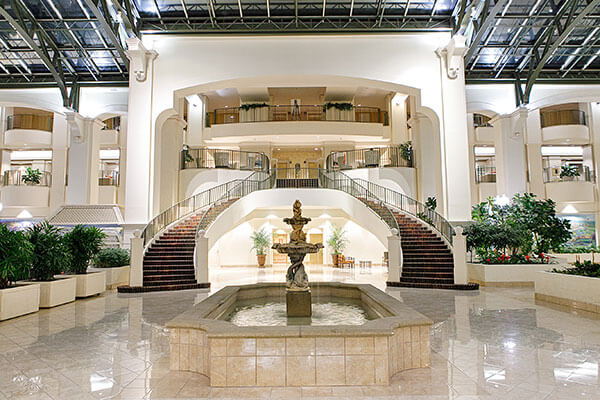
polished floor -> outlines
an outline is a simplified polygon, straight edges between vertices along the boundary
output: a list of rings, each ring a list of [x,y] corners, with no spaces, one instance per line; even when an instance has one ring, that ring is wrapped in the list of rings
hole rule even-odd
[[[119,295],[114,292],[0,323],[0,399],[157,399],[180,398],[379,399],[429,400],[448,399],[547,399],[600,399],[600,315],[575,313],[547,304],[534,302],[532,289],[496,289],[469,292],[417,289],[387,289],[389,293],[434,320],[432,342],[432,368],[406,371],[397,375],[392,385],[383,387],[209,388],[204,377],[192,373],[170,372],[168,366],[168,333],[164,326],[167,321],[207,296],[208,290]],[[210,271],[215,291],[226,283],[235,284],[282,280],[284,267],[272,269],[230,268]],[[384,289],[385,275],[383,269],[344,271],[316,266],[308,270],[311,280],[332,280],[370,283]]]

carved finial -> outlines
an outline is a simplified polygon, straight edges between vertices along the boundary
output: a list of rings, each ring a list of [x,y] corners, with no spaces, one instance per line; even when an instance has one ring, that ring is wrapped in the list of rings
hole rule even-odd
[[[300,218],[301,216],[302,211],[301,210],[302,203],[298,200],[296,200],[293,205],[293,212],[294,218]]]

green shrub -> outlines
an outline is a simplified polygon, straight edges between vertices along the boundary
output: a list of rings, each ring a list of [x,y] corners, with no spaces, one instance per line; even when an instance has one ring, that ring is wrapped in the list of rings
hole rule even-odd
[[[12,231],[4,224],[0,224],[0,289],[8,288],[14,282],[21,279],[26,279],[32,254],[32,246],[27,240],[22,232]]]
[[[42,172],[38,169],[34,169],[30,167],[27,167],[26,172],[26,173],[21,176],[22,181],[27,184],[30,184],[35,185],[40,184],[42,176]]]
[[[54,276],[63,272],[69,267],[70,261],[70,254],[65,239],[62,235],[60,229],[45,222],[43,222],[33,226],[26,231],[25,235],[32,247],[33,253],[30,266],[29,275],[30,279],[38,281],[50,281],[54,280]]]
[[[130,256],[128,251],[124,249],[120,248],[106,248],[100,250],[93,259],[93,265],[98,268],[113,268],[130,265]]]
[[[573,267],[562,269],[552,269],[551,272],[573,275],[579,275],[583,276],[600,278],[600,264],[589,261],[582,262],[575,262]]]
[[[327,244],[331,247],[332,254],[337,255],[342,254],[348,243],[348,239],[346,237],[346,232],[340,227],[334,226],[332,230],[331,234],[327,240]]]
[[[250,238],[253,244],[252,249],[256,250],[256,255],[265,255],[270,246],[270,235],[265,229],[261,229],[261,230],[253,232]]]
[[[69,271],[76,274],[85,274],[91,259],[100,251],[105,235],[100,229],[92,226],[77,225],[69,232],[64,235],[71,257]]]
[[[600,248],[597,246],[576,246],[566,245],[554,250],[558,253],[585,253],[600,252]]]

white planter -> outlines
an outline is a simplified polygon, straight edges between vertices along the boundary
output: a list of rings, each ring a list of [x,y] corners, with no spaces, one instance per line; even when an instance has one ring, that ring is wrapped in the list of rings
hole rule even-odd
[[[554,254],[549,254],[554,257],[560,260],[569,263],[574,263],[578,257],[580,261],[592,261],[592,253],[558,253]],[[600,262],[600,254],[596,253],[594,255],[594,261]]]
[[[71,302],[75,300],[76,288],[76,279],[72,278],[64,278],[58,275],[54,281],[50,281],[34,282],[40,285],[39,308],[49,308]]]
[[[67,277],[72,277],[76,278],[76,297],[78,298],[87,297],[98,294],[103,293],[106,289],[106,271],[102,271],[98,272],[94,272],[85,274],[67,275],[61,275]]]
[[[18,286],[0,290],[0,321],[39,311],[40,293],[40,285],[36,283],[34,284],[18,284]]]
[[[115,288],[119,286],[128,285],[129,283],[130,266],[121,266],[123,267],[107,268],[94,268],[92,267],[88,268],[88,272],[106,272],[106,290],[110,290]]]
[[[499,286],[503,287],[520,286],[534,286],[534,284],[537,272],[549,270],[561,266],[558,264],[487,264],[467,263],[468,277],[468,281],[478,283],[482,286]]]
[[[539,272],[536,274],[535,287],[535,298],[541,300],[593,312],[600,313],[600,278],[587,277],[583,276],[546,272]]]

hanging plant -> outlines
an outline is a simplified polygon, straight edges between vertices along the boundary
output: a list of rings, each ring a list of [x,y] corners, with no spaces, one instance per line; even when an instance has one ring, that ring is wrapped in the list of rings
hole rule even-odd
[[[268,104],[264,103],[250,103],[246,104],[242,104],[239,108],[241,110],[247,111],[252,109],[259,108],[268,107]]]
[[[355,106],[351,103],[345,102],[328,102],[323,105],[323,110],[326,111],[330,109],[330,108],[334,108],[340,111],[351,111],[354,107]]]

